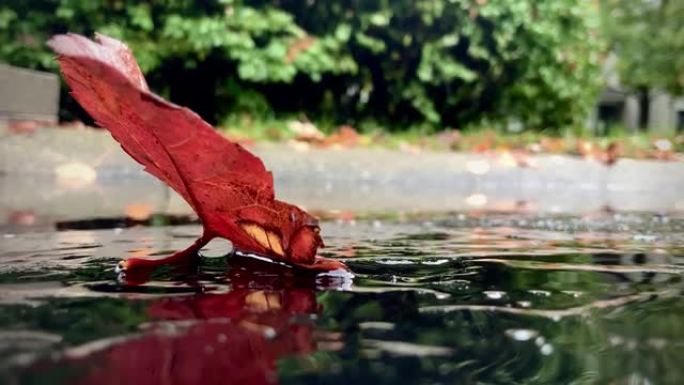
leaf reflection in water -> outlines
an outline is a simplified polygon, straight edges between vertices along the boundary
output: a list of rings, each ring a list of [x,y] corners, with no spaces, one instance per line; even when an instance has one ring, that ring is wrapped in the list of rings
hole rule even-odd
[[[150,302],[146,309],[151,322],[140,325],[140,332],[126,336],[98,340],[64,350],[56,365],[73,369],[73,373],[79,373],[72,383],[105,385],[112,384],[152,384],[163,383],[186,384],[270,384],[277,383],[277,360],[282,357],[310,354],[319,349],[338,350],[344,347],[343,334],[315,330],[314,322],[323,308],[317,301],[315,289],[323,285],[330,290],[349,285],[344,278],[334,277],[322,281],[317,275],[297,276],[287,274],[284,267],[248,258],[232,258],[228,278],[233,289],[226,293],[211,293],[180,297],[169,297]],[[32,365],[37,369],[43,365]]]

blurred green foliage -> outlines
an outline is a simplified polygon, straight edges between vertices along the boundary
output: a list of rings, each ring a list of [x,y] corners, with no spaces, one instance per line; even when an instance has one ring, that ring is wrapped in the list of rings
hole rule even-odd
[[[617,53],[619,60],[619,67],[621,82],[632,89],[649,88],[657,88],[675,95],[682,95],[684,91],[684,2],[679,0],[602,0],[602,23],[606,34],[611,44],[611,49]]]
[[[44,43],[51,34],[69,31],[89,35],[97,31],[126,41],[133,49],[153,89],[177,102],[191,107],[212,122],[222,121],[232,114],[248,114],[265,118],[305,112],[309,118],[356,124],[369,120],[399,128],[426,121],[434,127],[463,127],[471,124],[521,122],[527,128],[554,129],[582,124],[595,97],[599,82],[598,3],[580,0],[347,0],[333,2],[290,0],[160,0],[145,2],[126,0],[5,0],[0,7],[0,60],[24,67],[56,70],[56,66]]]

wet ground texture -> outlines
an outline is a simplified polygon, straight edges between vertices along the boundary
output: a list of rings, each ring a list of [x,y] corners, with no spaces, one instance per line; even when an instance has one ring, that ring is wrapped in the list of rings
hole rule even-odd
[[[113,280],[115,263],[125,256],[160,256],[188,246],[200,231],[199,225],[121,228],[116,220],[99,225],[100,229],[35,232],[3,232],[0,242],[0,384],[299,384],[433,384],[437,383],[542,384],[558,383],[679,384],[684,376],[681,358],[684,354],[684,216],[600,212],[570,216],[483,213],[472,212],[359,220],[347,218],[324,222],[325,256],[344,259],[355,276],[295,276],[290,269],[249,258],[229,256],[230,244],[215,241],[203,250],[200,265],[159,270],[150,282],[134,287],[121,287]]]

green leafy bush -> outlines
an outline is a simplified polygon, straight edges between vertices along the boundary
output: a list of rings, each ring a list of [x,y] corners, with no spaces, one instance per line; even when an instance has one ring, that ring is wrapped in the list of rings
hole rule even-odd
[[[44,42],[51,34],[68,31],[87,34],[97,31],[125,40],[134,51],[153,88],[178,103],[188,105],[213,122],[233,113],[276,114],[306,113],[309,117],[355,123],[370,119],[398,128],[426,121],[437,127],[461,127],[482,122],[521,121],[527,128],[557,128],[580,124],[594,100],[598,76],[598,38],[595,32],[596,9],[583,0],[342,0],[333,2],[288,0],[255,1],[225,0],[214,1],[164,0],[141,2],[126,0],[22,0],[6,0],[0,7],[0,60],[27,67],[56,69]]]

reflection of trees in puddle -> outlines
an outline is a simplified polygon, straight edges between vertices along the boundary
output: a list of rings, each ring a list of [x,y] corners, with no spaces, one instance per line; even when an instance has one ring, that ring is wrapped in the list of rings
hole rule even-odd
[[[288,370],[281,373],[284,383],[308,383],[325,376],[325,383],[340,384],[352,381],[359,383],[602,383],[678,383],[683,370],[677,364],[684,347],[681,337],[684,328],[681,321],[683,307],[675,292],[661,293],[657,296],[647,294],[596,302],[589,305],[564,311],[510,311],[508,307],[463,306],[445,311],[416,312],[414,307],[433,300],[410,292],[348,296],[343,307],[331,308],[326,300],[321,301],[329,308],[320,322],[324,325],[337,325],[345,331],[346,349],[340,352],[314,355],[303,360],[287,360],[281,365]],[[401,313],[394,311],[403,306]]]
[[[296,276],[275,266],[230,258],[228,272],[223,258],[205,259],[195,278],[184,282],[206,284],[207,294],[195,294],[197,288],[178,283],[168,270],[160,273],[160,280],[123,292],[110,283],[102,284],[101,269],[84,272],[70,282],[86,282],[82,289],[116,298],[79,299],[55,308],[56,299],[46,302],[40,316],[28,310],[3,324],[6,307],[0,315],[0,327],[40,318],[46,323],[26,326],[64,336],[59,362],[38,361],[20,373],[23,380],[72,383],[75,378],[84,383],[198,383],[269,383],[388,383],[677,383],[684,369],[677,362],[684,352],[684,309],[679,298],[683,280],[677,254],[651,254],[649,244],[645,253],[582,252],[566,253],[543,242],[537,252],[519,251],[518,238],[507,238],[508,228],[497,233],[477,232],[473,238],[492,245],[490,252],[466,250],[460,255],[449,251],[454,235],[440,229],[431,233],[398,237],[353,247],[328,250],[334,258],[339,253],[351,253],[350,263],[356,275],[354,291],[328,290],[346,287],[347,283],[313,276]],[[496,250],[497,239],[512,250]],[[59,329],[46,328],[47,322],[59,322]],[[625,248],[623,242],[607,246],[618,249]]]
[[[420,309],[422,312],[429,313],[441,312],[445,313],[463,311],[478,312],[503,313],[526,316],[547,318],[552,320],[557,321],[563,318],[577,316],[585,317],[589,315],[593,312],[602,309],[613,308],[629,304],[635,302],[641,302],[657,298],[669,298],[678,295],[677,291],[673,290],[664,290],[659,292],[647,292],[619,297],[614,299],[602,300],[598,300],[585,305],[555,310],[517,308],[505,306],[481,305],[455,305],[433,306],[424,307]]]
[[[372,327],[346,333],[347,346],[356,346],[350,340],[359,338],[358,351],[326,358],[339,373],[325,383],[341,383],[351,373],[356,373],[355,381],[385,383],[461,383],[465,382],[524,383],[608,383],[614,381],[636,383],[677,383],[684,372],[675,362],[684,350],[681,300],[682,271],[679,265],[648,263],[653,257],[598,253],[536,256],[521,254],[511,258],[453,259],[429,267],[433,282],[421,280],[426,274],[425,258],[394,257],[405,263],[383,264],[381,272],[368,255],[352,266],[362,285],[375,284],[379,298],[399,295],[399,291],[408,282],[415,287],[405,293],[413,298],[413,305],[405,302],[402,309],[395,312],[367,311],[367,316],[347,321],[359,325],[378,322],[379,328]],[[308,371],[288,372],[288,380],[314,380],[322,371],[312,364]],[[348,314],[336,314],[327,311],[323,319],[350,318]],[[431,355],[420,355],[421,347],[436,347]],[[448,295],[437,298],[435,293],[420,288],[435,288]],[[367,303],[379,301],[374,297],[354,300]],[[479,267],[477,275],[468,274],[468,267]],[[493,290],[502,295],[489,297],[483,295]],[[349,303],[344,306],[350,313],[354,307]],[[356,370],[355,366],[364,366],[367,370]],[[445,349],[451,349],[451,353],[444,357]]]

